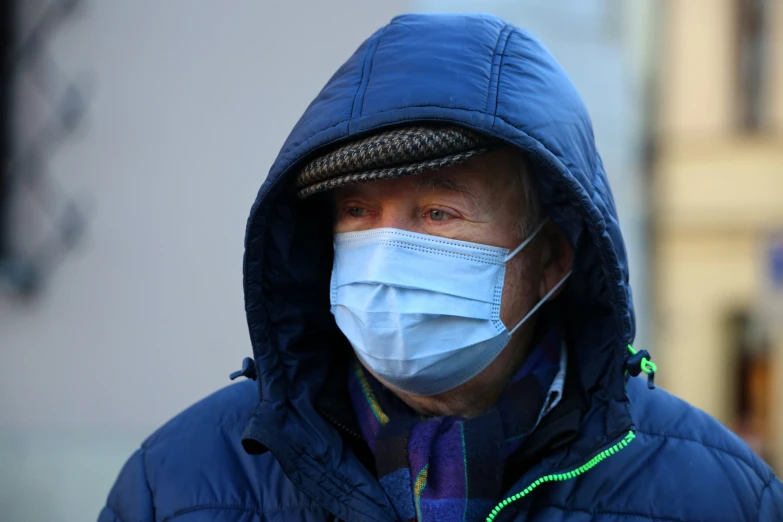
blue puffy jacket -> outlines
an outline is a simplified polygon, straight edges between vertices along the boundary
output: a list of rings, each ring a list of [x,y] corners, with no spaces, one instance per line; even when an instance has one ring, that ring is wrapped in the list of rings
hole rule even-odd
[[[559,65],[533,36],[492,16],[404,15],[372,35],[332,77],[292,131],[259,192],[248,222],[244,266],[245,303],[255,362],[244,374],[257,379],[227,387],[180,414],[148,439],[124,467],[99,518],[100,522],[305,521],[394,521],[394,512],[369,467],[367,448],[358,436],[341,377],[349,348],[329,313],[328,290],[332,253],[327,197],[297,201],[291,181],[302,162],[341,142],[389,126],[418,121],[449,122],[472,128],[521,149],[530,163],[547,213],[575,246],[574,274],[561,298],[572,353],[564,397],[511,462],[506,499],[487,517],[499,521],[783,521],[783,484],[740,440],[710,417],[660,389],[650,391],[641,379],[627,378],[628,344],[633,340],[635,328],[627,261],[612,195],[594,142],[590,120],[579,96]]]

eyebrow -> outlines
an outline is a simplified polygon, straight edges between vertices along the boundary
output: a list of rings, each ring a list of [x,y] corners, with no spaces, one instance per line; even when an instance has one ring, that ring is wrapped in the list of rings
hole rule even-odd
[[[465,184],[459,183],[450,178],[434,176],[418,182],[414,181],[413,185],[415,189],[419,190],[426,189],[443,189],[451,191],[470,197],[474,202],[478,203],[478,197],[476,193],[472,188]]]
[[[346,198],[355,195],[358,190],[357,184],[350,184],[348,185],[340,186],[335,188],[333,192],[335,198]]]
[[[450,177],[444,176],[435,176],[422,180],[416,178],[416,176],[412,176],[411,185],[415,190],[435,190],[437,189],[450,191],[463,196],[463,201],[468,197],[478,211],[480,206],[478,193],[468,185],[463,183],[459,183]],[[334,196],[337,201],[351,198],[360,192],[360,184],[349,184],[335,189]]]

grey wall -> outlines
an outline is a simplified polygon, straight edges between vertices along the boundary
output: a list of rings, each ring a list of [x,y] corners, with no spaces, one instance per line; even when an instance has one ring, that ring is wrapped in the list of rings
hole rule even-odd
[[[30,303],[0,295],[0,521],[81,521],[94,519],[122,462],[151,430],[194,401],[228,383],[227,377],[250,351],[243,307],[241,267],[245,221],[256,192],[291,127],[327,79],[367,35],[407,8],[407,1],[238,1],[227,4],[187,0],[115,2],[91,1],[51,42],[52,57],[62,71],[76,78],[88,72],[95,80],[87,124],[77,137],[51,159],[51,173],[68,193],[89,195],[93,209],[85,240],[58,267],[43,294]],[[20,131],[31,134],[52,100],[26,83],[19,88]],[[20,244],[40,234],[44,222],[35,218],[34,203],[22,193],[15,226]],[[47,2],[30,2],[23,14],[29,25]],[[57,86],[53,84],[49,98],[57,98]]]

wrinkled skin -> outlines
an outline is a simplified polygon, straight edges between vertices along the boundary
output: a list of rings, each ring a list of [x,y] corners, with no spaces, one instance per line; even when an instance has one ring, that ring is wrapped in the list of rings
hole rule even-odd
[[[524,184],[527,177],[519,175],[525,168],[518,154],[510,149],[502,149],[445,169],[413,176],[350,185],[336,189],[334,195],[336,212],[335,232],[355,232],[385,227],[501,247],[514,250],[532,230],[523,231],[519,225],[529,212]],[[570,270],[573,258],[573,249],[552,223],[547,223],[532,242],[507,263],[501,306],[500,317],[507,328],[512,329]],[[475,416],[492,406],[511,377],[527,356],[535,321],[534,316],[515,332],[508,345],[490,365],[471,380],[447,392],[433,396],[414,396],[385,385],[416,411],[424,415],[456,415],[464,417]]]

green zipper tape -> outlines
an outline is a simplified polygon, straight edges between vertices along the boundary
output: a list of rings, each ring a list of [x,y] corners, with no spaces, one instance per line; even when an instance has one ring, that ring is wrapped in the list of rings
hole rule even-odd
[[[595,455],[592,459],[581,466],[571,471],[564,473],[546,475],[536,480],[522,491],[512,496],[507,498],[495,506],[486,519],[486,522],[493,522],[503,509],[512,503],[525,497],[537,487],[542,484],[548,482],[560,482],[573,479],[585,473],[609,457],[615,454],[626,447],[630,442],[634,440],[635,436],[634,431],[630,431],[623,439],[612,446]]]

